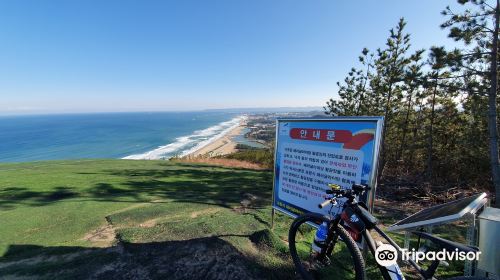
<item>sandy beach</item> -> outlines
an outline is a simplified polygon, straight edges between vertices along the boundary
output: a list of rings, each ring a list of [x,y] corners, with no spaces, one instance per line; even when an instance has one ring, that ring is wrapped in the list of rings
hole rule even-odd
[[[241,121],[239,125],[218,139],[195,151],[185,156],[186,157],[193,157],[206,156],[211,157],[228,154],[232,153],[236,151],[236,143],[231,139],[235,136],[240,135],[245,126],[245,121]]]

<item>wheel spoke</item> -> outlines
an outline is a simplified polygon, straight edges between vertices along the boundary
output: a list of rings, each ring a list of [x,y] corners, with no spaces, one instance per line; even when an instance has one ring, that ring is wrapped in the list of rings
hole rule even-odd
[[[313,214],[309,214],[304,218],[297,218],[291,228],[289,238],[290,251],[298,272],[306,279],[328,278],[329,279],[364,279],[364,262],[358,248],[347,233],[342,229],[335,229],[335,231],[341,238],[337,240],[333,240],[331,245],[334,245],[330,254],[320,261],[318,258],[319,254],[312,249],[322,245],[316,243],[313,247],[316,230],[306,222],[319,221],[318,216]],[[345,240],[350,241],[349,245]]]

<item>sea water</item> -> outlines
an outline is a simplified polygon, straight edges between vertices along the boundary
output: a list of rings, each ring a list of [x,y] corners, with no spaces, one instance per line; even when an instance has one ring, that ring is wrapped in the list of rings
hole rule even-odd
[[[133,113],[70,114],[58,115],[20,116],[6,116],[0,117],[0,162],[18,162],[42,160],[94,158],[158,159],[185,155],[215,140],[239,124],[244,116],[234,113],[200,111],[202,112],[169,112]]]

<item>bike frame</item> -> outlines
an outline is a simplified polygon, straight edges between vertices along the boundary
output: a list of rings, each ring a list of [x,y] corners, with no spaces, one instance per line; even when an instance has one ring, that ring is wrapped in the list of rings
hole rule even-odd
[[[358,203],[353,199],[345,202],[340,213],[334,216],[330,225],[326,241],[327,248],[320,253],[320,258],[324,258],[328,254],[330,254],[334,247],[338,237],[335,232],[334,228],[341,225],[341,213],[345,211],[347,207],[351,208],[357,213],[359,213],[358,207],[360,207]],[[400,252],[402,251],[401,247],[395,242],[376,225],[374,225],[372,229],[366,229],[362,234],[364,240],[372,255],[375,257],[375,252],[377,247],[375,242],[370,233],[371,230],[375,230],[379,235]],[[434,279],[433,276],[439,264],[439,261],[435,261],[425,270],[410,258],[407,262],[418,271],[419,274],[425,279]],[[377,263],[377,265],[384,279],[385,280],[393,280],[389,273],[391,272],[396,274],[396,279],[405,279],[400,270],[393,271],[389,271],[387,267],[382,266]]]
[[[435,261],[425,270],[417,264],[414,260],[408,259],[407,261],[411,266],[417,270],[420,275],[426,279],[433,279],[433,276],[439,264],[439,261]],[[370,230],[365,230],[363,233],[363,237],[369,249],[371,254],[375,257],[376,244],[370,233]],[[373,228],[381,237],[400,252],[402,251],[401,247],[399,246],[386,234],[376,225]],[[388,267],[382,266],[377,263],[377,265],[383,276],[385,280],[392,280],[391,275],[390,277]],[[397,271],[390,271],[398,275],[398,279],[405,279],[401,272],[396,270]]]

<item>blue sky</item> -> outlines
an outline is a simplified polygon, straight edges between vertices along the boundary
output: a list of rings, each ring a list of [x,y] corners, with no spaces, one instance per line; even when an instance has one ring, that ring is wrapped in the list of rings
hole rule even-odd
[[[305,106],[323,106],[327,99],[336,96],[336,82],[343,79],[349,69],[357,64],[357,58],[363,46],[372,49],[383,46],[389,29],[395,25],[400,17],[406,17],[415,49],[434,45],[453,45],[439,25],[444,20],[439,11],[455,1],[419,0],[348,1],[260,0],[180,0],[176,1],[46,0],[1,0],[0,8],[0,113],[136,111],[163,110],[191,110],[217,108]]]

